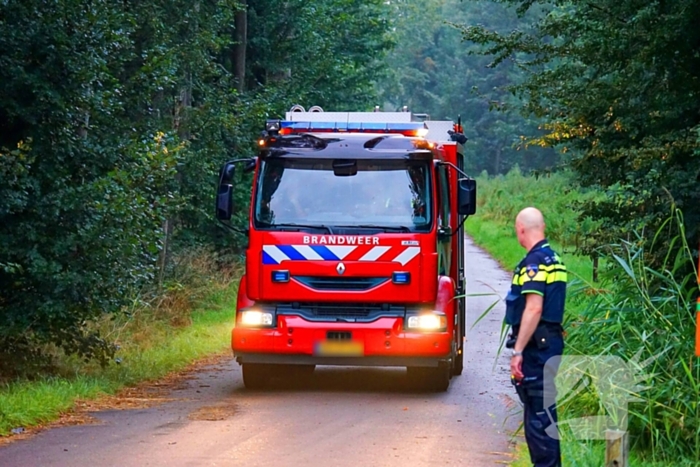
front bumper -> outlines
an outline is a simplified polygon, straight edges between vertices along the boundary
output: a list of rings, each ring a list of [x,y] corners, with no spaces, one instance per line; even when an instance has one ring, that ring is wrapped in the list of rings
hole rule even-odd
[[[451,331],[439,332],[421,332],[404,330],[404,317],[384,317],[368,323],[312,322],[298,316],[277,316],[277,328],[252,329],[243,327],[235,327],[232,332],[232,348],[238,363],[305,364],[361,366],[413,366],[434,367],[450,360],[452,353]],[[332,337],[343,337],[339,341]]]

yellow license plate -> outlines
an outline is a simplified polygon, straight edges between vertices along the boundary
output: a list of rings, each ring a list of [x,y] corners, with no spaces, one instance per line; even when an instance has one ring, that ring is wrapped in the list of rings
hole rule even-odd
[[[315,354],[319,356],[341,356],[345,357],[358,356],[364,356],[364,346],[362,342],[349,340],[345,341],[341,340],[327,340],[318,342],[315,347]]]

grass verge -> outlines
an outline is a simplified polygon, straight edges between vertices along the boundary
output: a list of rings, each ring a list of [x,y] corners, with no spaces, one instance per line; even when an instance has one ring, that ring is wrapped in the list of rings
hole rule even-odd
[[[50,374],[8,381],[0,384],[0,438],[52,422],[73,409],[77,402],[115,394],[122,389],[144,382],[157,380],[171,373],[185,369],[198,360],[215,354],[227,352],[230,344],[230,334],[235,314],[236,287],[232,284],[236,275],[228,273],[204,285],[204,277],[197,278],[197,287],[175,281],[168,284],[169,291],[147,304],[142,303],[127,316],[106,320],[99,324],[103,334],[120,346],[113,362],[104,368],[57,352],[55,366]],[[197,306],[198,310],[192,311],[191,306]]]
[[[5,384],[0,390],[0,436],[10,435],[13,429],[24,428],[45,424],[57,419],[61,414],[71,409],[78,400],[91,399],[104,395],[114,394],[120,389],[141,382],[160,378],[171,372],[181,370],[200,358],[216,353],[227,351],[234,314],[233,310],[215,312],[198,312],[193,314],[193,324],[186,328],[160,332],[158,338],[153,340],[148,348],[140,349],[134,348],[128,351],[118,353],[122,363],[112,365],[101,371],[91,370],[86,374],[58,377],[43,377],[33,381],[17,381]]]

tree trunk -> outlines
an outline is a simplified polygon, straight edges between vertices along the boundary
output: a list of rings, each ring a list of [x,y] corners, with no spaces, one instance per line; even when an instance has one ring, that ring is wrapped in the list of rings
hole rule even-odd
[[[189,141],[191,135],[189,129],[189,122],[187,121],[192,103],[193,78],[191,73],[186,73],[183,81],[183,85],[180,90],[180,94],[179,98],[175,104],[173,112],[173,128],[177,131],[180,141]],[[160,253],[159,264],[159,273],[158,282],[159,292],[162,293],[165,274],[171,255],[171,250],[170,245],[173,232],[178,220],[176,217],[169,217],[164,221],[163,228],[163,247]],[[175,175],[175,179],[181,188],[182,182],[183,175],[179,166]]]
[[[495,158],[494,163],[494,175],[499,175],[500,173],[500,168],[501,162],[500,164],[501,154],[501,146],[498,146],[496,150]]]
[[[235,14],[235,29],[234,36],[235,44],[233,50],[233,55],[234,77],[237,83],[237,88],[239,92],[243,92],[245,83],[247,32],[247,0],[238,0],[242,8]]]

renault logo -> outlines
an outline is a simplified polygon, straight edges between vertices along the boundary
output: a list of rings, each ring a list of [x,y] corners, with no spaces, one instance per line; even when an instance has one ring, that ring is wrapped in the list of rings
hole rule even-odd
[[[336,270],[339,275],[341,275],[345,272],[346,268],[344,264],[342,262],[337,265]]]

